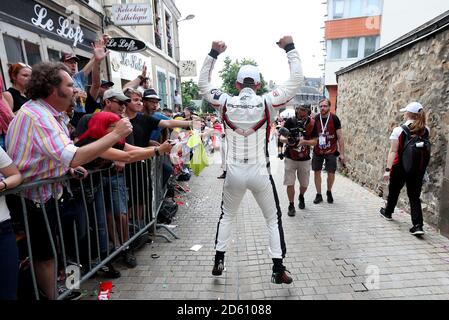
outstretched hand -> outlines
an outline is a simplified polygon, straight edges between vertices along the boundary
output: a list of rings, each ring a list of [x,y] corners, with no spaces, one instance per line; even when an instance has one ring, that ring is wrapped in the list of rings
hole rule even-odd
[[[227,47],[225,43],[226,42],[220,41],[213,41],[212,44],[212,49],[217,51],[220,54],[226,51]]]
[[[288,44],[293,43],[293,39],[292,36],[285,36],[281,38],[277,43],[280,48],[285,49],[285,48]]]

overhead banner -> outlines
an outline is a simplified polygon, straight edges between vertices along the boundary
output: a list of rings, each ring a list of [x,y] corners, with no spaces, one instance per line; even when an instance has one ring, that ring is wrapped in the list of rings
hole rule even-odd
[[[142,51],[146,49],[146,44],[142,41],[136,39],[130,38],[120,37],[116,37],[118,38],[110,38],[110,39],[106,45],[106,48],[110,50],[122,52],[129,52],[127,53]]]
[[[137,4],[133,3],[124,4],[112,5],[112,18],[115,25],[119,26],[142,25],[152,25],[153,21],[152,12],[150,3],[145,3]]]
[[[197,77],[196,62],[195,60],[183,60],[185,61],[180,61],[179,65],[180,71],[180,76],[183,77]]]

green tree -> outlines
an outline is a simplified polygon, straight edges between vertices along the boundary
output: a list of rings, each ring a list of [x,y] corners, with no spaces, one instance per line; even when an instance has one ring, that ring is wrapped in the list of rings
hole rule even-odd
[[[233,95],[238,95],[238,91],[235,86],[235,83],[237,79],[237,75],[239,70],[241,66],[251,64],[249,65],[259,66],[254,60],[245,58],[240,63],[238,59],[233,63],[230,57],[226,57],[224,61],[224,67],[219,73],[223,83],[221,88],[223,91]],[[267,84],[261,73],[261,88],[257,92],[258,95],[268,92]]]
[[[192,80],[190,80],[181,83],[182,97],[182,103],[184,107],[191,106],[192,104],[191,100],[198,100],[200,99],[199,94],[199,88],[197,84]]]

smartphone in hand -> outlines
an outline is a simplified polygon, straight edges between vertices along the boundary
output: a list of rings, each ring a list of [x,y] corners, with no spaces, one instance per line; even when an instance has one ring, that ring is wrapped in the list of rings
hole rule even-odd
[[[79,178],[84,178],[84,172],[80,170],[76,169],[73,170],[73,171],[75,175]]]

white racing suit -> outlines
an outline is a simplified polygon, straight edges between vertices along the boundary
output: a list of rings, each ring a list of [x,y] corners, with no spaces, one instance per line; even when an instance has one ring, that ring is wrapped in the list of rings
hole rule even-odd
[[[296,95],[303,81],[301,62],[297,50],[293,49],[287,53],[291,73],[290,78],[285,84],[262,96],[257,96],[253,90],[249,88],[242,89],[239,96],[232,97],[210,84],[210,78],[216,59],[208,55],[201,70],[199,81],[200,94],[220,112],[222,117],[226,136],[226,164],[227,170],[222,199],[221,212],[217,228],[215,247],[217,251],[225,252],[231,237],[231,229],[232,219],[237,213],[240,204],[247,189],[251,191],[262,211],[269,231],[269,256],[274,259],[283,259],[286,253],[279,201],[274,182],[270,170],[268,147],[271,123],[275,120],[276,112],[275,108],[284,106]]]

